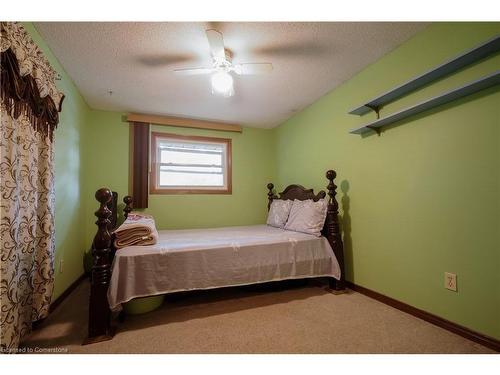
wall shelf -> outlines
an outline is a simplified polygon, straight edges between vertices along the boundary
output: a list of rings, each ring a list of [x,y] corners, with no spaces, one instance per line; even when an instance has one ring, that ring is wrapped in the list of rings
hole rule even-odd
[[[464,67],[500,51],[500,36],[497,36],[470,50],[463,53],[456,57],[413,79],[350,111],[349,114],[359,115],[363,115],[373,110],[377,112],[380,108],[389,103],[436,80],[456,71]]]
[[[414,115],[431,109],[477,92],[494,86],[500,84],[500,70],[489,75],[460,87],[443,93],[439,95],[415,105],[399,111],[395,113],[379,119],[357,128],[351,129],[349,133],[356,134],[362,134],[371,130],[378,131],[378,128],[388,125]]]

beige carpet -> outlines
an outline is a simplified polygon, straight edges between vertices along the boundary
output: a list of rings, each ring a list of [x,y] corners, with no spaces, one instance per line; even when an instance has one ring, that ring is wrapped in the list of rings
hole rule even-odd
[[[87,330],[87,309],[89,285],[85,280],[28,339],[25,345],[35,352],[53,350],[72,353],[493,353],[489,349],[355,292],[339,295],[329,294],[318,282],[306,286],[270,291],[228,289],[190,294],[168,300],[160,309],[140,316],[128,316],[124,323],[119,324],[116,336],[110,341],[85,346],[81,345]]]

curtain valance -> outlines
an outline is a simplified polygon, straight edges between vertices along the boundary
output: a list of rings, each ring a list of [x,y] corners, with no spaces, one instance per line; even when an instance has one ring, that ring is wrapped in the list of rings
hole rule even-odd
[[[31,122],[35,129],[52,138],[52,134],[58,123],[64,94],[57,89],[55,82],[57,74],[40,49],[34,42],[22,25],[16,22],[1,22],[1,41],[0,45],[1,59],[1,98],[9,113],[16,119],[23,113],[30,118]]]

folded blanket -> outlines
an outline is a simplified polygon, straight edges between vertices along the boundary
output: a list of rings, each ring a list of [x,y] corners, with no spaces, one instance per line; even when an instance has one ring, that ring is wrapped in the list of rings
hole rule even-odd
[[[152,216],[140,213],[131,212],[123,224],[115,230],[115,240],[114,242],[116,250],[122,248],[129,246],[144,246],[153,245],[158,242],[158,233],[155,226],[155,222]]]

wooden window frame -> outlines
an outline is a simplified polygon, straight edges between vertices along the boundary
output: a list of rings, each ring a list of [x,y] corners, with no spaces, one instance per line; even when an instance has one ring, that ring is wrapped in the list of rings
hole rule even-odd
[[[232,140],[228,138],[222,138],[195,136],[188,136],[159,132],[151,132],[151,143],[150,158],[151,162],[150,175],[150,193],[153,194],[232,194]],[[156,183],[158,178],[158,170],[157,151],[158,139],[162,138],[165,138],[178,140],[213,143],[221,143],[226,145],[226,173],[227,185],[225,189],[211,188],[212,187],[204,188],[158,188]]]

